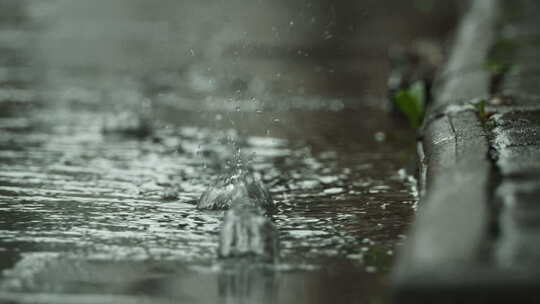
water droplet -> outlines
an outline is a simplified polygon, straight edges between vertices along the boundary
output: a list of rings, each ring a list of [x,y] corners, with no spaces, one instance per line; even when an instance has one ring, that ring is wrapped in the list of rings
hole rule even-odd
[[[373,273],[377,271],[376,267],[374,266],[367,266],[365,269],[365,271],[369,273]]]
[[[333,38],[333,34],[331,32],[327,31],[325,31],[322,36],[323,36],[324,41],[325,40],[328,40]]]
[[[375,141],[380,142],[384,142],[386,138],[386,134],[384,132],[380,131],[379,131],[375,133],[374,136]]]

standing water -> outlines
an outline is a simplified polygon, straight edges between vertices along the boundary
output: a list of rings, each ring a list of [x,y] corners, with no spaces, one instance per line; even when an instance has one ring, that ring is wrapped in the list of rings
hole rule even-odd
[[[408,34],[379,23],[392,17],[368,18],[362,2],[349,8],[323,1],[289,4],[285,1],[240,1],[207,3],[202,1],[162,1],[159,5],[148,1],[115,0],[97,4],[89,1],[1,1],[0,12],[0,302],[28,303],[380,303],[384,298],[387,272],[413,214],[416,197],[413,183],[399,172],[413,158],[412,132],[401,122],[393,121],[381,107],[384,103],[385,56],[380,54],[390,39],[406,39]],[[205,190],[219,186],[239,161],[271,195],[275,208],[260,217],[274,228],[279,244],[271,262],[243,258],[219,259],[218,249],[225,211],[196,208]],[[422,10],[391,3],[414,17]],[[374,13],[386,10],[384,6],[365,3]],[[373,29],[386,30],[380,37],[372,37]],[[420,26],[408,22],[410,33]]]

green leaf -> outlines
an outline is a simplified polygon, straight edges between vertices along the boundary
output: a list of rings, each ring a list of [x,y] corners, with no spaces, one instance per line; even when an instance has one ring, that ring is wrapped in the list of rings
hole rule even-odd
[[[494,73],[503,74],[509,71],[511,67],[512,66],[508,63],[501,62],[497,62],[493,60],[489,60],[484,64],[484,68],[489,72]]]
[[[423,82],[417,81],[412,84],[408,89],[399,90],[394,97],[394,102],[398,107],[405,115],[413,128],[419,128],[422,122],[425,110],[425,86]]]
[[[486,105],[486,101],[484,98],[477,103],[473,106],[475,107],[478,114],[480,118],[481,119],[482,119],[487,116],[486,113],[485,107]]]

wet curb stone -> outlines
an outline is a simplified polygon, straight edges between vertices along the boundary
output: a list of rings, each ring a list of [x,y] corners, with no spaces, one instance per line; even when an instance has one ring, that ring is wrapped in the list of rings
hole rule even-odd
[[[540,63],[540,2],[532,0],[505,1],[489,0],[469,1],[470,5],[458,27],[448,63],[436,81],[433,104],[428,109],[422,131],[423,135],[419,150],[421,196],[416,220],[409,232],[407,241],[398,258],[393,275],[393,295],[397,303],[540,303],[540,197]],[[486,102],[486,115],[481,115],[478,105],[482,99]]]

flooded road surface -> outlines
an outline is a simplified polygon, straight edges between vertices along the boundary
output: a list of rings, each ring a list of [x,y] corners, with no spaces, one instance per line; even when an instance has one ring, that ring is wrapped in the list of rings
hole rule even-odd
[[[305,138],[261,136],[238,137],[244,152],[252,157],[250,163],[263,177],[279,208],[273,219],[279,231],[282,246],[280,262],[271,270],[273,287],[267,287],[267,275],[259,269],[247,272],[224,271],[216,259],[217,239],[222,213],[196,210],[194,202],[222,171],[222,164],[235,153],[221,139],[225,136],[235,136],[234,129],[222,131],[196,126],[169,125],[156,129],[156,137],[142,140],[103,136],[100,132],[100,120],[94,111],[66,111],[41,109],[19,113],[18,118],[4,117],[3,122],[17,119],[24,128],[3,128],[0,181],[0,195],[3,281],[0,285],[7,300],[14,295],[24,303],[33,292],[44,293],[45,302],[72,301],[73,297],[62,298],[60,294],[138,294],[162,297],[193,297],[192,301],[204,303],[214,298],[244,296],[250,301],[259,296],[271,302],[273,296],[291,302],[299,296],[308,303],[327,300],[335,292],[347,292],[355,300],[375,292],[379,276],[388,270],[395,245],[408,222],[414,200],[410,185],[400,180],[397,172],[410,152],[399,146],[376,143],[371,134],[384,129],[370,129],[377,123],[357,120],[344,112],[277,113],[287,125],[297,129],[302,127],[287,120],[307,116],[325,121],[333,126],[329,133],[337,138],[327,138],[318,132]],[[351,136],[365,134],[366,138],[353,143],[340,141],[339,136],[347,133]],[[231,286],[222,290],[220,280],[230,281]],[[204,285],[204,290],[193,290],[192,284]],[[287,132],[275,126],[270,133]],[[179,111],[178,118],[190,114]]]
[[[318,43],[337,38],[334,9],[326,13],[324,1],[304,7],[276,4],[246,4],[243,15],[266,11],[268,15],[250,28],[248,21],[231,18],[241,13],[216,4],[166,1],[159,6],[142,1],[111,1],[101,5],[70,1],[4,1],[0,2],[0,302],[19,303],[379,303],[384,300],[385,276],[415,208],[414,185],[397,172],[412,158],[411,130],[374,105],[383,102],[379,71],[375,68],[385,57],[355,44]],[[280,261],[273,265],[217,260],[218,234],[224,212],[198,210],[195,205],[202,192],[225,173],[238,156],[248,163],[268,187],[278,208],[271,218],[280,234]],[[342,56],[335,55],[336,48],[350,51]],[[355,50],[365,57],[352,57]]]

